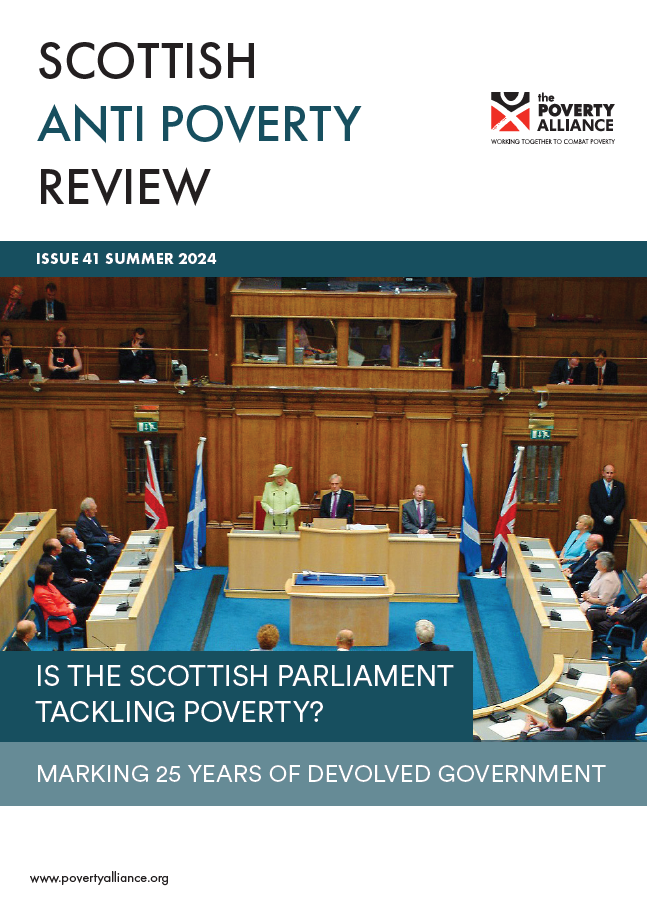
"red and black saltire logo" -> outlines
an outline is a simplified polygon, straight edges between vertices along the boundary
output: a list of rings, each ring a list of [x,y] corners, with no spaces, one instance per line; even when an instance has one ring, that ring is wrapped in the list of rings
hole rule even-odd
[[[530,130],[530,92],[491,92],[491,127],[492,131],[508,132]]]

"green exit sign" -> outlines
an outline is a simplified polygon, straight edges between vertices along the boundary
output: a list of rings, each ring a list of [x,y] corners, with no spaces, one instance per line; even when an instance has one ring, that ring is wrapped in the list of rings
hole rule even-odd
[[[532,429],[530,433],[530,439],[535,440],[547,440],[551,439],[551,429]]]
[[[158,432],[158,421],[137,421],[137,431],[141,433],[149,433]]]

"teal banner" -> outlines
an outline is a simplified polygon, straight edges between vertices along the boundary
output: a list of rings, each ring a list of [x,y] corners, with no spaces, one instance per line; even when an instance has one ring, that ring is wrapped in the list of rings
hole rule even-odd
[[[327,743],[126,743],[112,742],[81,744],[40,743],[10,744],[3,751],[0,803],[4,805],[167,806],[529,806],[633,806],[641,802],[645,765],[641,748],[637,744],[608,743],[525,744],[519,743],[363,743],[338,741]],[[427,736],[429,719],[420,718],[419,734]]]
[[[6,741],[82,741],[88,743],[108,740],[173,741],[330,741],[470,740],[472,735],[472,657],[470,653],[416,652],[374,656],[343,652],[325,655],[248,652],[232,657],[231,653],[69,653],[34,654],[4,653],[0,662],[0,691],[15,695],[6,701],[1,738]]]
[[[383,275],[386,269],[389,275],[480,276],[641,276],[645,274],[647,243],[643,242],[387,242],[252,242],[232,241],[124,243],[114,242],[70,242],[8,241],[0,245],[0,276],[157,276],[298,276]]]

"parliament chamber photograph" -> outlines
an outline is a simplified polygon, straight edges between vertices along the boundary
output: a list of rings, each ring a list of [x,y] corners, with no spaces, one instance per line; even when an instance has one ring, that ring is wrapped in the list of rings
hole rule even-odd
[[[0,280],[0,642],[3,650],[243,651],[460,651],[473,653],[474,740],[647,739],[647,483],[638,464],[647,444],[647,278],[365,277],[100,278],[17,278]]]

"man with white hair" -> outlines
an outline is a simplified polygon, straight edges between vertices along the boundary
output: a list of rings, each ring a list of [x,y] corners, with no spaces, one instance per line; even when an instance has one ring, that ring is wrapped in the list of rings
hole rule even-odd
[[[420,644],[416,651],[449,651],[449,647],[446,645],[434,643],[435,627],[431,621],[426,619],[421,619],[416,622],[415,627],[416,636]]]
[[[118,557],[123,547],[119,538],[105,531],[96,518],[98,508],[95,500],[87,496],[81,503],[80,507],[81,511],[76,526],[76,532],[86,546],[101,545],[106,548],[106,557]]]

